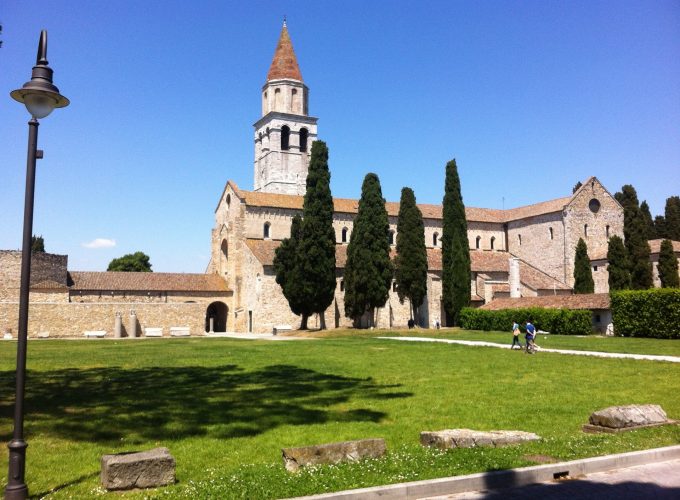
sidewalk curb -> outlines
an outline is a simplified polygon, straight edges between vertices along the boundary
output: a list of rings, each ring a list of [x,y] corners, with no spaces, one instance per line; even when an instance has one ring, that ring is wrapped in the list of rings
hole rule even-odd
[[[680,445],[577,460],[501,471],[494,471],[483,473],[374,487],[303,497],[297,497],[305,500],[322,499],[347,500],[396,499],[405,499],[410,500],[442,495],[447,495],[469,491],[488,490],[521,486],[544,482],[567,476],[574,477],[594,473],[677,459],[680,458]]]

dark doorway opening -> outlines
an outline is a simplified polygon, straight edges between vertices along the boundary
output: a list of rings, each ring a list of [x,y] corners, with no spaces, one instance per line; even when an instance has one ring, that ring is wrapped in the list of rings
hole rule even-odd
[[[227,325],[228,309],[227,305],[221,302],[213,302],[207,307],[205,322],[205,332],[211,332],[211,319],[212,321],[212,332],[227,332]]]

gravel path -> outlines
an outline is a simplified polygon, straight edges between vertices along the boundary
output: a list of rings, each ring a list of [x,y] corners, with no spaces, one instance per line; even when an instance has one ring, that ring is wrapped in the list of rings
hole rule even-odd
[[[617,358],[642,360],[663,361],[676,363],[680,363],[680,357],[659,355],[615,353],[561,349],[539,348],[537,352],[545,352],[586,356],[592,356],[610,358]],[[501,344],[483,341],[473,341],[431,338],[411,337],[377,337],[381,339],[421,342],[435,342],[473,346],[493,347],[507,349],[512,347],[508,344]]]

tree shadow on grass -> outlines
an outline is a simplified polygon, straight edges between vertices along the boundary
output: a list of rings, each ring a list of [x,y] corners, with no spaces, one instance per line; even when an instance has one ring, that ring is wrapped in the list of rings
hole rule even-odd
[[[288,365],[275,365],[247,372],[234,364],[215,367],[167,367],[127,369],[116,367],[29,372],[25,398],[26,419],[32,433],[44,433],[67,439],[99,442],[173,439],[195,436],[226,438],[256,435],[282,425],[302,425],[332,422],[377,422],[388,415],[371,409],[372,403],[385,399],[410,397],[410,393],[393,391],[400,386],[376,384],[371,378],[364,379],[339,376]],[[14,393],[14,372],[0,372],[0,394],[9,395]],[[0,418],[11,420],[13,413],[13,397],[1,397],[0,402]],[[339,403],[349,403],[356,408],[344,412],[332,408]],[[365,407],[357,408],[356,401],[365,401]],[[1,438],[8,440],[9,434]]]

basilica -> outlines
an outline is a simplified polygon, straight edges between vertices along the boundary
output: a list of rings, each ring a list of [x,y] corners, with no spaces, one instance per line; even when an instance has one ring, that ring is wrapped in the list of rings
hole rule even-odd
[[[281,240],[289,236],[292,217],[301,212],[311,143],[317,138],[317,118],[308,115],[309,91],[304,82],[287,28],[284,23],[261,96],[262,115],[254,125],[254,180],[252,190],[243,189],[231,181],[227,182],[216,206],[210,263],[206,272],[222,276],[233,294],[228,305],[226,330],[249,332],[265,332],[277,328],[296,328],[300,319],[292,314],[275,278],[273,266],[274,253]],[[623,236],[623,209],[596,177],[591,177],[575,192],[568,196],[527,206],[505,210],[467,207],[466,211],[472,270],[470,303],[480,306],[499,297],[526,297],[572,294],[574,250],[579,238],[584,238],[592,255],[606,255],[608,238],[613,235]],[[442,209],[441,205],[418,205],[424,217],[428,262],[427,297],[415,321],[422,326],[429,326],[438,321],[446,325],[441,296],[442,259],[441,255]],[[349,327],[353,322],[344,316],[343,270],[346,260],[346,252],[359,200],[335,198],[334,203],[334,226],[336,234],[336,290],[334,302],[324,314],[328,327]],[[409,305],[400,303],[393,286],[387,303],[377,314],[377,327],[403,327],[409,319]],[[391,245],[396,243],[398,202],[387,202]],[[592,267],[597,292],[607,292],[606,264]]]

